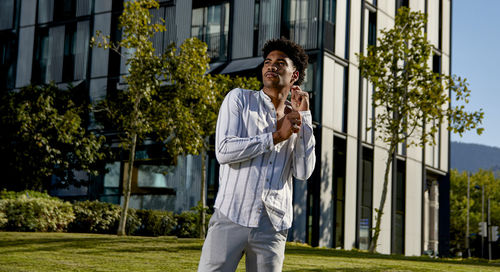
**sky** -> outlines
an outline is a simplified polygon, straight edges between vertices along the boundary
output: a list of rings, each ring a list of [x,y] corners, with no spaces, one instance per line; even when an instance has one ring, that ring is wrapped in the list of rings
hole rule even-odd
[[[481,144],[500,148],[500,17],[498,13],[500,9],[500,0],[452,0],[452,50],[451,54],[452,68],[452,74],[467,78],[471,92],[470,102],[466,106],[467,110],[478,110],[482,108],[485,116],[482,125],[485,129],[479,137],[475,131],[465,133],[462,138],[456,133],[451,136],[452,141]]]

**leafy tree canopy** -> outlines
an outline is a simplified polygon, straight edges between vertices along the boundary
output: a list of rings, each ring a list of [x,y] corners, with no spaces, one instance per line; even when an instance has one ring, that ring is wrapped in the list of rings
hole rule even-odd
[[[88,109],[75,89],[60,90],[54,84],[39,86],[28,86],[17,92],[4,93],[0,107],[0,121],[2,128],[0,135],[0,152],[3,162],[2,166],[4,175],[2,187],[11,190],[31,189],[38,190],[47,190],[51,188],[51,178],[53,174],[59,180],[55,185],[61,187],[65,187],[71,184],[76,185],[81,185],[83,181],[77,178],[76,171],[82,171],[92,174],[97,174],[104,169],[102,161],[106,158],[107,153],[104,147],[105,140],[103,136],[99,137],[85,129],[86,125],[85,117],[88,113]]]

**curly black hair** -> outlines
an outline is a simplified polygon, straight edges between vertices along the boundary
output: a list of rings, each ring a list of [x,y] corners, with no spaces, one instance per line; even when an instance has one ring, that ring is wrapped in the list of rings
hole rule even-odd
[[[264,60],[268,56],[271,51],[277,50],[281,51],[287,55],[292,61],[295,67],[299,73],[299,77],[295,83],[295,85],[301,85],[304,79],[305,75],[305,70],[308,64],[308,56],[304,50],[301,46],[283,37],[283,38],[268,40],[262,48]]]

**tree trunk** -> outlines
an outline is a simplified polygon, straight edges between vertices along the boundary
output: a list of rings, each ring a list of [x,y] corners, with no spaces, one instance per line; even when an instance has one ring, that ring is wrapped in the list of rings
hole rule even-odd
[[[119,225],[117,233],[118,236],[126,236],[126,229],[127,215],[130,198],[133,167],[134,162],[135,158],[135,152],[137,139],[137,135],[135,132],[132,136],[132,142],[130,150],[129,158],[128,163],[128,171],[127,181],[124,188],[124,201],[121,214]]]
[[[393,141],[395,142],[391,142],[390,147],[388,151],[388,157],[386,163],[386,167],[384,175],[383,191],[381,196],[380,205],[378,209],[376,209],[376,226],[372,229],[374,229],[374,234],[369,247],[369,252],[374,253],[376,252],[377,244],[380,232],[380,228],[381,220],[383,213],[383,211],[387,196],[387,191],[389,175],[390,170],[393,159],[397,145],[397,141]]]
[[[201,206],[202,206],[200,210],[200,238],[203,239],[205,238],[205,223],[206,219],[205,212],[206,203],[206,199],[205,195],[206,195],[205,189],[206,179],[206,151],[204,147],[201,152],[202,166],[201,184],[200,197]]]

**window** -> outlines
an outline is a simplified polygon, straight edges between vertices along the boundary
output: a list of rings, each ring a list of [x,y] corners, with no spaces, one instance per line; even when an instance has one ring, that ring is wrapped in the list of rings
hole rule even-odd
[[[397,13],[399,9],[399,8],[404,7],[409,7],[409,0],[396,0],[396,15]]]
[[[196,7],[198,3],[193,3],[191,36],[196,37],[206,43],[208,47],[208,54],[212,62],[216,61],[225,60],[227,59],[228,38],[229,28],[229,3],[223,3],[215,5],[202,7]]]
[[[254,57],[259,55],[260,48],[259,47],[259,32],[260,12],[260,0],[255,0],[254,13],[254,18],[253,37],[253,55]]]
[[[35,54],[33,62],[32,82],[38,84],[46,82],[47,74],[47,70],[49,54],[49,32],[48,28],[37,29],[35,40]]]
[[[376,45],[376,40],[377,26],[376,24],[377,20],[376,16],[376,12],[370,11],[368,13],[368,46],[372,45]]]
[[[372,216],[373,204],[372,205],[373,183],[373,150],[363,146],[362,174],[361,194],[360,198],[361,210],[359,226],[359,249],[365,250],[369,249],[369,247],[371,240]]]
[[[264,45],[267,40],[281,37],[280,36],[281,15],[281,4],[282,0],[260,0],[259,23],[259,32],[258,45],[259,55],[263,54],[260,50]]]
[[[317,106],[319,102],[316,101],[316,96],[319,96],[315,86],[316,81],[315,78],[317,74],[317,66],[316,55],[309,55],[309,63],[306,69],[305,73],[305,77],[301,87],[304,91],[308,92],[310,96],[310,110],[313,116],[313,120],[319,120],[318,116],[321,113],[317,112],[319,109]]]
[[[326,0],[325,3],[325,11],[324,34],[324,43],[325,49],[329,50],[332,53],[336,52],[335,51],[335,33],[336,11],[336,0]]]
[[[332,167],[333,175],[333,195],[332,199],[333,203],[333,207],[334,232],[335,234],[332,247],[335,248],[344,248],[344,225],[345,195],[345,186],[346,164],[346,140],[338,137],[334,137],[334,150],[333,169]]]
[[[4,30],[16,28],[19,18],[20,5],[20,1],[10,0],[3,0],[1,1],[0,2],[0,30]]]
[[[39,84],[53,81],[57,83],[62,82],[70,82],[76,80],[84,79],[86,75],[89,47],[89,21],[82,21],[53,27],[37,28],[35,36],[35,50],[33,66],[32,81]]]
[[[17,38],[14,32],[8,31],[0,32],[0,88],[4,89],[13,89],[15,84],[15,72],[16,68],[17,48]]]
[[[75,17],[76,15],[76,1],[70,0],[54,0],[54,13],[53,19],[54,21],[58,21],[67,20]]]
[[[142,165],[137,166],[138,170],[137,179],[137,186],[145,188],[174,188],[174,181],[173,176],[174,174],[172,170],[172,166],[154,165],[144,164],[140,164]]]
[[[120,190],[120,184],[122,179],[121,172],[122,174],[121,162],[117,161],[112,163],[106,164],[106,170],[108,171],[104,176],[102,180],[102,187],[98,186],[101,188],[99,194],[99,200],[111,203],[119,204],[121,195]]]
[[[310,0],[285,0],[283,10],[283,21],[281,35],[286,37],[301,45],[305,49],[313,49],[317,47],[318,10],[318,1]]]
[[[406,165],[405,161],[397,160],[396,173],[396,179],[393,183],[393,206],[394,204],[393,213],[393,232],[392,254],[404,254],[405,227],[405,208],[406,170]]]

